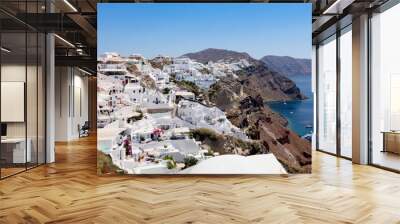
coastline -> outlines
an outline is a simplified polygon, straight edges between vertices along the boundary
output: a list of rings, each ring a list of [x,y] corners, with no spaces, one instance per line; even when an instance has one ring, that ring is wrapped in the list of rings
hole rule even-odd
[[[309,108],[308,107],[313,104],[313,98],[309,98],[305,100],[276,101],[265,101],[264,104],[268,106],[271,110],[285,118],[288,122],[287,128],[294,132],[301,137],[308,134],[311,134],[314,126],[312,116],[313,118],[313,107]],[[309,125],[311,125],[311,128],[308,128]],[[303,119],[299,119],[300,116]],[[310,111],[303,111],[308,110]]]

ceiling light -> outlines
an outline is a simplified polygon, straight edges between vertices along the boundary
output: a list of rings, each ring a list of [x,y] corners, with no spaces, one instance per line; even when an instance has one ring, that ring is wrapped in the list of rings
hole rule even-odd
[[[68,5],[74,12],[78,12],[78,11],[68,0],[64,0],[64,3]]]
[[[322,14],[330,14],[333,9],[336,9],[337,11],[337,6],[340,0],[336,0],[333,4],[328,7]]]
[[[6,48],[2,47],[1,46],[1,51],[3,51],[7,53],[10,53],[12,51]]]
[[[325,10],[324,11],[322,14],[324,15],[335,14],[342,14],[344,9],[346,8],[354,2],[356,0],[337,0]]]
[[[74,48],[75,48],[75,45],[74,45],[70,42],[60,36],[56,34],[54,34],[55,36],[56,37],[68,45]]]
[[[79,70],[84,73],[88,75],[93,75],[87,71],[84,70],[78,67],[78,71]]]

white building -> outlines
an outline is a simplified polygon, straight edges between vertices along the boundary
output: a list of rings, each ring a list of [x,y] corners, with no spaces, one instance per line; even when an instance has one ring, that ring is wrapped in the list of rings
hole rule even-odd
[[[138,83],[129,83],[125,86],[124,91],[124,93],[128,95],[132,103],[138,104],[144,107],[156,104],[167,104],[168,102],[167,98],[160,92],[157,90],[144,87],[143,87]]]
[[[177,110],[177,116],[183,120],[186,121],[192,125],[192,128],[208,128],[213,130],[221,134],[225,134],[234,136],[245,140],[248,139],[247,135],[242,131],[231,123],[227,118],[223,111],[216,107],[208,107],[199,103],[185,100],[181,100],[178,105]]]

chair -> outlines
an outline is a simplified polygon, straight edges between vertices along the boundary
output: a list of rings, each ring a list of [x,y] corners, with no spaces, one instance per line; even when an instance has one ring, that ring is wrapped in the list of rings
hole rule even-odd
[[[90,124],[89,126],[89,121],[85,121],[85,122],[83,126],[79,128],[79,138],[82,137],[87,137],[89,134]]]

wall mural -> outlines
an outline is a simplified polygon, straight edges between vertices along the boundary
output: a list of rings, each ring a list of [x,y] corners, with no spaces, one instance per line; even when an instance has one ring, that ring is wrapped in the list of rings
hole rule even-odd
[[[154,4],[105,4],[98,4],[98,125],[98,173],[102,175],[113,174],[278,174],[311,172],[311,139],[313,127],[313,95],[311,88],[311,4]]]

